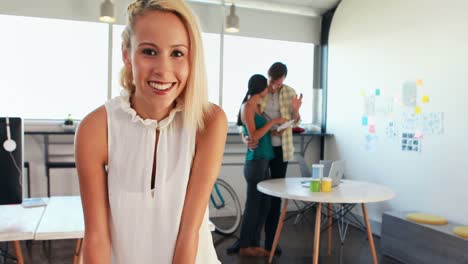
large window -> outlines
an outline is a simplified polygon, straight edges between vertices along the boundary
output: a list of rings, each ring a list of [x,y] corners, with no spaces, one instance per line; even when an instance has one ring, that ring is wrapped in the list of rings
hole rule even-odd
[[[204,33],[202,35],[205,54],[205,61],[208,79],[208,84],[209,100],[214,103],[219,104],[219,80],[220,42],[220,38],[218,34]],[[112,67],[113,78],[112,79],[112,97],[119,95],[120,91],[122,88],[119,81],[120,76],[120,72],[123,66],[121,47],[122,41],[121,34],[124,28],[124,25],[113,25],[113,44]]]
[[[0,25],[2,25],[2,40],[0,44],[0,66],[1,80],[0,111],[1,115],[18,116],[29,119],[64,119],[69,113],[74,118],[81,119],[92,110],[103,104],[107,97],[107,68],[108,28],[106,24],[52,19],[0,15]]]
[[[74,119],[80,119],[107,100],[108,52],[108,24],[52,19],[0,15],[0,22],[2,26],[2,34],[4,41],[0,42],[0,70],[2,77],[0,104],[0,114],[12,116],[18,116],[29,119],[63,119],[70,113]],[[267,75],[267,70],[273,62],[280,61],[288,65],[288,75],[285,82],[304,96],[301,114],[303,123],[312,123],[314,44],[273,40],[226,35],[224,41],[223,82],[220,88],[220,34],[202,33],[207,71],[209,98],[211,102],[222,105],[230,122],[235,122],[241,101],[246,92],[248,79],[255,73]],[[121,51],[121,33],[125,26],[113,25],[112,73],[111,96],[117,96],[122,88],[119,83],[119,73],[123,65]],[[221,103],[219,97],[221,89],[223,94]]]
[[[267,72],[270,66],[275,62],[279,61],[285,63],[288,68],[288,74],[284,83],[295,89],[297,94],[303,93],[303,103],[300,112],[303,123],[312,123],[313,81],[314,44],[263,39],[226,35],[224,40],[223,93],[223,108],[227,115],[229,122],[236,122],[240,105],[247,91],[247,84],[250,77],[254,74],[258,73],[267,76]]]

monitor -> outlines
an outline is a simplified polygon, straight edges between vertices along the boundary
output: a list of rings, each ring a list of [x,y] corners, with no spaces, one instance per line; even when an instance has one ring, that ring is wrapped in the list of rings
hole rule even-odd
[[[23,164],[23,126],[22,119],[17,117],[0,117],[0,205],[13,204],[22,204],[22,186]]]

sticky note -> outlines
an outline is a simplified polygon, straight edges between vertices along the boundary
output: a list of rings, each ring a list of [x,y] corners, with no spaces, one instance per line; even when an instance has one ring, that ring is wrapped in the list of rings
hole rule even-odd
[[[397,95],[397,96],[394,97],[394,100],[396,104],[401,104],[402,100],[401,102],[401,97]]]
[[[360,94],[361,96],[365,96],[365,91],[364,90],[360,90]]]
[[[371,125],[375,125],[375,121],[374,117],[370,116],[371,117],[368,117],[369,124]]]
[[[362,124],[363,126],[367,126],[368,124],[368,120],[367,116],[363,116],[362,119]]]
[[[380,89],[376,89],[375,91],[375,95],[378,96],[381,94],[381,90]]]
[[[422,98],[422,103],[428,103],[429,101],[429,96],[428,95],[424,95]]]
[[[371,134],[375,133],[375,125],[370,125],[369,128],[369,133],[373,133]]]
[[[417,106],[414,108],[415,114],[420,114],[421,112],[421,108],[418,106]]]
[[[418,79],[416,82],[417,87],[421,87],[423,83],[421,79]]]
[[[415,131],[414,138],[422,138],[423,135],[422,132],[418,131],[416,133]]]

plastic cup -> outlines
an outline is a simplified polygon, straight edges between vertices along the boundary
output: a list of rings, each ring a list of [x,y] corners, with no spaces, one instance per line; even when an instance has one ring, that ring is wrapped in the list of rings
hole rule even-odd
[[[313,164],[312,167],[312,178],[316,178],[321,179],[323,176],[324,165],[322,164]]]
[[[321,184],[321,183],[320,179],[316,178],[314,178],[311,180],[310,187],[310,191],[313,192],[320,192],[321,186],[320,188]]]
[[[321,191],[324,192],[331,192],[332,186],[332,179],[330,178],[324,177],[323,179],[322,177],[321,186]]]

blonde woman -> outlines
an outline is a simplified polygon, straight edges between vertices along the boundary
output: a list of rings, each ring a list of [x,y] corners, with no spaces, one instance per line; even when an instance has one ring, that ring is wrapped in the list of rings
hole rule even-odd
[[[83,119],[77,132],[75,145],[76,160],[85,220],[84,263],[196,263],[202,264],[219,263],[208,226],[208,200],[220,168],[227,132],[227,121],[223,110],[207,101],[207,85],[200,31],[195,17],[183,1],[175,0],[137,0],[129,5],[127,25],[122,34],[122,52],[124,64],[121,81],[124,88],[121,96],[110,100]]]

